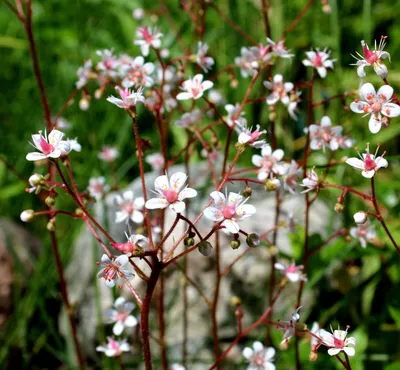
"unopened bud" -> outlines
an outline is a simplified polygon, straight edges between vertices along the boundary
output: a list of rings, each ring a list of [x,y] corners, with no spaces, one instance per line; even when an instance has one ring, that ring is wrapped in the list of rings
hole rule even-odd
[[[90,104],[89,103],[89,99],[87,97],[83,97],[79,102],[79,106],[81,110],[85,111],[88,110]]]
[[[344,209],[344,205],[340,203],[336,203],[334,207],[335,212],[339,213],[343,212]]]
[[[261,240],[259,235],[255,233],[251,233],[247,236],[246,241],[247,245],[252,248],[257,247],[260,245]]]
[[[272,112],[270,112],[269,115],[269,120],[271,121],[275,121],[278,117],[277,113],[274,111]]]
[[[35,214],[34,210],[30,209],[23,211],[20,215],[20,219],[24,222],[29,222],[33,220],[35,216]]]
[[[280,344],[280,349],[283,350],[287,350],[288,348],[288,342],[286,341],[282,342]]]
[[[199,243],[198,248],[199,252],[204,256],[208,256],[210,255],[212,250],[212,247],[211,243],[205,240],[204,240]]]
[[[52,207],[55,203],[55,201],[53,197],[50,196],[46,197],[45,202],[45,203],[48,207]]]
[[[143,19],[144,15],[144,10],[142,8],[138,8],[133,11],[132,16],[134,19],[139,20]]]
[[[265,186],[264,186],[266,191],[275,191],[276,189],[280,187],[280,181],[277,179],[269,179],[265,182]]]
[[[269,251],[272,256],[274,256],[278,254],[278,249],[276,245],[272,245],[271,247],[270,245]]]
[[[246,196],[246,198],[251,196],[252,194],[252,188],[248,185],[246,185],[242,193],[245,198]]]
[[[232,306],[236,307],[240,305],[241,303],[241,301],[239,297],[235,296],[234,295],[231,299],[231,302]]]
[[[231,87],[233,88],[237,88],[239,84],[239,81],[237,79],[233,79],[230,84]]]
[[[313,362],[317,361],[318,357],[318,353],[316,352],[310,352],[309,359],[309,360]]]
[[[352,238],[350,237],[352,236],[346,235],[344,239],[345,239],[346,242],[351,242]]]
[[[386,127],[388,127],[390,123],[390,118],[385,116],[383,116],[381,121],[383,126]]]
[[[187,247],[191,247],[193,246],[195,242],[193,238],[192,237],[188,237],[184,239],[184,245]]]
[[[330,14],[332,10],[330,5],[328,4],[326,4],[322,6],[322,9],[323,13],[328,14]]]
[[[41,181],[43,180],[43,176],[39,174],[35,173],[36,174],[31,175],[29,179],[29,183],[33,186],[37,186],[40,185]]]
[[[168,49],[162,49],[160,52],[161,59],[162,58],[164,59],[169,57],[170,53]]]
[[[259,66],[258,62],[254,61],[251,63],[251,67],[252,69],[256,69],[256,71],[259,67]]]
[[[55,231],[55,219],[52,219],[47,223],[46,227],[48,231],[53,232]]]
[[[83,214],[83,212],[81,208],[77,208],[75,211],[75,215],[76,214],[80,216],[84,215]]]
[[[234,250],[239,248],[241,243],[240,240],[232,240],[230,243],[231,248],[234,249]]]
[[[355,213],[353,217],[355,222],[358,224],[364,224],[366,222],[367,218],[367,214],[364,212],[360,211],[356,213]]]
[[[104,90],[105,89],[100,88],[96,90],[94,94],[94,95],[96,99],[100,99],[102,97]]]

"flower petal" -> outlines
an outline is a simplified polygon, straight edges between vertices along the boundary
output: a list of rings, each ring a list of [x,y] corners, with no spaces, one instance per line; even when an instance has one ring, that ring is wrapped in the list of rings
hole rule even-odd
[[[355,157],[351,158],[348,158],[346,161],[347,164],[351,165],[351,166],[360,170],[364,170],[364,168],[365,166],[363,161]]]
[[[367,99],[367,96],[375,97],[376,96],[376,92],[374,86],[370,83],[366,83],[360,88],[360,92],[359,90],[361,100],[367,101],[367,102],[372,99]]]
[[[145,207],[148,209],[163,209],[169,206],[169,203],[163,198],[153,198],[146,201]]]
[[[181,172],[179,172],[172,174],[172,176],[170,178],[170,188],[178,193],[183,187],[187,179],[187,175],[185,173]]]
[[[226,230],[227,230],[233,234],[237,234],[238,233],[240,229],[239,225],[235,222],[231,220],[225,220],[222,224],[222,226],[225,226]]]
[[[372,114],[369,121],[369,126],[370,132],[374,134],[379,132],[381,128],[382,124],[381,118],[381,114],[379,113],[376,115]]]
[[[384,86],[380,87],[377,93],[378,96],[384,101],[388,101],[392,98],[393,92],[394,91],[392,87],[388,85],[382,85]]]

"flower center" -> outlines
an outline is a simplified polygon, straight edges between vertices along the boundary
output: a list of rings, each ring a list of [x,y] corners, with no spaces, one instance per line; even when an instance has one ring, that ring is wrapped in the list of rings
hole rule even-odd
[[[316,56],[314,60],[314,65],[317,67],[322,67],[322,58],[321,56],[317,51]]]
[[[343,348],[345,344],[344,341],[335,337],[334,338],[334,346],[337,348]]]
[[[47,142],[43,136],[41,136],[40,139],[40,144],[43,154],[47,155],[46,156],[52,153],[54,150],[55,149],[54,146]]]
[[[163,190],[162,192],[164,196],[167,201],[167,202],[171,204],[176,202],[178,199],[178,193],[173,190]]]
[[[363,50],[366,60],[369,64],[373,64],[379,60],[379,59],[378,55],[374,52],[369,50],[365,45],[363,48]]]
[[[127,316],[127,314],[123,312],[119,312],[121,313],[118,313],[117,317],[117,321],[125,321],[125,320]]]
[[[191,90],[193,97],[199,96],[197,95],[199,94],[201,89],[200,88],[199,86],[195,86],[191,88]]]
[[[374,160],[371,157],[369,153],[367,153],[364,161],[365,169],[366,171],[370,171],[375,169],[377,165],[376,164]]]
[[[370,105],[370,109],[371,108],[373,112],[377,113],[381,111],[382,106],[381,102],[377,101],[376,101]]]
[[[235,207],[233,206],[227,206],[223,209],[222,213],[225,219],[230,219],[235,215],[236,211]]]
[[[114,280],[118,271],[118,266],[114,264],[107,264],[104,270],[104,279],[110,281]]]
[[[294,264],[293,264],[287,268],[286,272],[289,273],[296,273],[298,269],[298,267]]]
[[[133,207],[132,203],[129,203],[125,205],[124,208],[126,212],[130,214],[134,211],[134,207]]]

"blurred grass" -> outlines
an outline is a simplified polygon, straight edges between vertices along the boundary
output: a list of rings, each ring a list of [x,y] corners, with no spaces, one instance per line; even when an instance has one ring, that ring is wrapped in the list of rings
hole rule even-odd
[[[398,357],[400,340],[398,319],[400,309],[398,259],[389,243],[378,249],[370,247],[362,251],[355,240],[350,243],[339,240],[332,243],[310,262],[311,285],[317,289],[317,303],[306,321],[321,320],[327,323],[334,321],[354,325],[359,341],[354,369],[395,370],[399,365],[386,366]],[[58,1],[34,2],[34,31],[47,94],[54,114],[58,111],[73,88],[77,69],[85,59],[94,58],[96,49],[114,48],[117,53],[124,52],[136,56],[139,50],[131,43],[138,23],[131,18],[134,7],[157,8],[147,1],[101,0]],[[290,81],[304,80],[310,77],[310,71],[300,64],[305,52],[312,47],[329,47],[337,61],[334,72],[317,84],[315,100],[357,88],[359,83],[350,53],[361,50],[360,40],[365,39],[370,45],[383,34],[389,36],[387,49],[392,55],[389,79],[396,92],[400,89],[400,26],[398,22],[400,10],[395,1],[330,0],[331,14],[323,14],[318,0],[286,40],[286,44],[295,54],[293,62],[281,62],[276,68]],[[72,368],[74,361],[65,350],[65,340],[59,333],[57,318],[60,307],[56,270],[47,240],[43,238],[44,220],[25,225],[32,233],[41,237],[45,246],[35,264],[35,270],[29,278],[22,264],[14,253],[16,282],[13,288],[13,311],[5,326],[1,328],[0,367],[18,359],[21,368],[62,363]],[[22,27],[2,3],[0,14],[0,113],[1,155],[28,179],[33,170],[44,173],[45,168],[35,168],[25,160],[31,134],[44,127],[43,114]],[[103,99],[97,102],[93,98],[90,110],[82,113],[75,103],[64,116],[73,124],[67,136],[79,138],[84,152],[73,154],[73,169],[81,189],[85,188],[91,176],[111,176],[109,167],[97,159],[97,153],[103,145],[115,145],[121,153],[116,171],[121,186],[128,184],[137,176],[137,162],[128,117]],[[355,138],[362,151],[365,142],[370,141],[373,148],[380,142],[392,158],[388,169],[380,172],[376,190],[396,239],[400,240],[399,166],[399,122],[395,119],[389,128],[374,136],[370,135],[367,128],[367,120],[344,110],[337,100],[327,106],[318,108],[315,113],[316,120],[328,113],[334,123],[344,125],[344,132]],[[208,9],[206,41],[219,69],[231,63],[247,43],[225,23],[221,22],[213,9]],[[19,223],[20,210],[40,207],[39,201],[24,192],[25,185],[0,164],[0,214]],[[214,3],[259,42],[265,42],[260,3],[256,1],[219,0]],[[277,40],[305,4],[306,0],[274,1],[270,13],[273,40]],[[301,156],[287,138],[297,139],[303,135],[307,99],[304,93],[298,122],[283,116],[280,143],[288,156]],[[67,263],[72,243],[79,233],[79,223],[60,218],[59,223],[60,248],[63,260]],[[343,259],[360,269],[361,277],[351,276],[346,268],[339,270],[348,289],[339,291],[327,281],[324,272]],[[183,33],[186,46],[191,44],[192,23],[173,0],[167,0],[166,4],[177,27]],[[344,164],[330,171],[329,181],[362,188],[367,186],[362,176],[352,176]],[[230,88],[228,77],[223,76],[216,85],[230,103],[240,101],[244,94],[248,81],[239,78],[240,84],[237,89]],[[250,123],[268,127],[268,111],[263,104],[246,108],[246,116]],[[163,42],[173,56],[180,54],[179,45],[165,20],[160,18],[159,25],[165,36]],[[139,116],[139,123],[144,136],[157,146],[152,115],[145,113]],[[169,151],[176,154],[187,139],[173,127]],[[352,197],[347,203],[343,219],[352,225],[352,214],[363,205]],[[279,365],[287,370],[293,364],[293,349],[279,354]],[[317,364],[304,368],[338,368],[325,354]],[[321,195],[333,206],[337,192],[327,191]],[[366,78],[378,87],[381,81],[368,69]],[[57,200],[58,205],[73,209],[67,196]],[[324,162],[320,154],[315,154],[310,160]],[[308,356],[307,346],[302,346],[304,361]],[[354,151],[341,151],[341,155],[354,155]],[[255,89],[260,96],[263,91],[261,84]],[[379,236],[386,240],[381,228],[377,227]],[[7,245],[10,251],[15,247],[10,239]],[[250,151],[244,156],[243,163],[251,157]],[[280,333],[275,333],[278,344]],[[299,249],[302,240],[297,239]]]

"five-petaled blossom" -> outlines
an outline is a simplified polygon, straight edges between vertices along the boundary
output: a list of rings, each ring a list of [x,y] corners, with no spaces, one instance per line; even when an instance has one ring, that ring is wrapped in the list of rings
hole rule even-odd
[[[331,119],[327,116],[323,116],[319,124],[314,124],[310,125],[309,129],[310,141],[310,148],[313,150],[317,150],[321,149],[325,150],[325,146],[328,146],[333,152],[339,148],[339,143],[338,139],[342,137],[342,126],[331,126]]]
[[[296,266],[294,262],[289,265],[289,266],[284,262],[280,261],[282,262],[279,262],[275,263],[274,267],[278,270],[280,270],[283,275],[290,281],[293,282],[297,282],[301,280],[303,281],[307,281],[307,279],[304,273],[303,274],[304,267],[305,266],[301,265]]]
[[[208,45],[204,43],[200,42],[198,44],[198,51],[196,55],[196,60],[197,64],[201,67],[204,72],[206,72],[211,69],[214,64],[214,60],[212,57],[208,57],[207,55],[208,49]]]
[[[101,264],[102,268],[97,275],[98,278],[103,278],[107,286],[111,288],[115,286],[117,279],[121,278],[122,279],[127,279],[129,280],[133,278],[133,273],[128,270],[125,266],[128,264],[129,260],[128,256],[122,255],[112,260],[104,253],[101,259]]]
[[[245,112],[241,111],[240,108],[240,104],[236,103],[238,104],[232,105],[234,104],[226,104],[224,108],[228,113],[228,115],[224,118],[230,128],[231,127],[238,123],[243,126],[246,126],[247,122],[246,118],[244,118]]]
[[[364,68],[368,66],[372,66],[377,75],[383,79],[387,78],[388,72],[386,65],[381,60],[388,58],[390,62],[390,53],[383,51],[383,50],[386,45],[386,40],[387,36],[381,36],[381,38],[378,47],[375,39],[375,50],[370,50],[368,46],[363,39],[361,43],[364,55],[364,56],[357,52],[356,51],[357,56],[352,55],[358,61],[352,65],[357,65],[357,73],[360,78],[366,77],[366,74]]]
[[[106,181],[104,177],[100,177],[96,178],[90,178],[89,181],[88,191],[90,196],[96,199],[96,200],[100,200],[104,194],[110,190],[110,186],[105,183]]]
[[[368,219],[362,224],[358,224],[357,227],[352,227],[350,230],[350,235],[355,238],[358,238],[362,247],[366,249],[367,243],[368,243],[372,241],[376,238],[376,231],[374,225],[371,225]]]
[[[283,158],[284,154],[283,150],[279,149],[272,151],[271,145],[265,145],[261,151],[261,155],[252,155],[252,162],[255,166],[259,167],[257,178],[261,181],[266,180],[271,172],[271,171],[278,175],[285,173],[285,166],[281,161]]]
[[[284,188],[294,195],[296,192],[297,181],[300,177],[302,172],[301,168],[299,168],[296,161],[292,160],[290,164],[286,164],[286,170],[284,174],[283,179]]]
[[[48,158],[58,158],[64,153],[68,153],[70,150],[69,144],[65,141],[62,140],[64,134],[60,131],[54,129],[47,135],[46,130],[44,136],[40,130],[38,135],[37,133],[32,135],[33,146],[41,152],[31,152],[26,155],[26,159],[29,161],[33,161],[42,160]]]
[[[252,348],[248,347],[244,348],[243,352],[243,356],[249,361],[249,365],[246,370],[275,370],[276,368],[272,362],[274,358],[275,354],[275,349],[271,347],[265,348],[261,342],[255,341],[253,344]]]
[[[163,168],[165,163],[163,155],[161,153],[157,152],[158,153],[154,153],[147,156],[146,157],[145,161],[153,167],[151,168],[155,171],[157,171]]]
[[[194,198],[197,194],[197,190],[188,187],[184,187],[187,179],[187,174],[180,172],[172,174],[169,180],[167,175],[163,175],[156,178],[155,183],[155,192],[159,197],[147,200],[145,205],[147,209],[162,209],[169,207],[173,211],[177,213],[182,213],[185,209],[185,203],[182,201],[187,198]]]
[[[118,151],[115,147],[103,146],[102,151],[98,153],[98,158],[106,162],[112,163],[119,155]]]
[[[150,47],[157,49],[161,48],[161,42],[160,38],[164,35],[155,29],[151,30],[147,27],[140,27],[137,31],[137,35],[138,39],[134,40],[134,44],[140,46],[143,56],[148,56]]]
[[[124,297],[120,297],[115,300],[114,305],[115,309],[109,309],[104,312],[105,320],[106,324],[116,323],[113,327],[113,333],[118,336],[121,335],[126,326],[128,328],[132,328],[137,325],[138,321],[134,316],[129,314],[133,311],[135,306],[133,302],[126,301]]]
[[[356,100],[350,104],[350,109],[356,113],[365,114],[364,117],[370,114],[369,127],[371,133],[378,133],[382,126],[383,121],[385,120],[382,115],[390,118],[400,116],[400,106],[390,102],[393,95],[393,89],[391,86],[387,85],[382,86],[376,94],[375,89],[371,83],[365,83],[360,89],[360,100]]]
[[[143,222],[144,218],[142,211],[144,205],[144,201],[143,197],[135,198],[132,190],[127,190],[120,195],[116,195],[114,198],[115,201],[120,210],[116,212],[116,217],[115,222],[118,223],[125,221],[128,222],[131,220],[136,223],[139,224]]]
[[[374,155],[369,153],[369,143],[367,144],[366,153],[362,154],[358,153],[361,159],[355,157],[347,159],[346,163],[357,169],[362,171],[361,173],[363,177],[368,178],[372,178],[375,174],[381,167],[386,168],[388,165],[388,161],[381,156],[377,156],[378,151],[379,149],[379,145]]]
[[[303,64],[308,67],[312,67],[316,69],[321,78],[325,78],[327,74],[327,68],[334,69],[333,63],[337,60],[334,59],[330,60],[330,52],[325,49],[321,52],[317,47],[316,51],[312,51],[306,52],[307,59],[303,59]]]
[[[290,338],[294,336],[296,332],[296,326],[297,322],[300,318],[300,316],[299,312],[302,306],[301,306],[296,309],[296,311],[291,315],[291,320],[287,321],[280,321],[280,326],[279,328],[285,331],[283,339],[281,343],[285,344],[289,342]]]
[[[107,343],[101,346],[96,347],[96,351],[100,352],[104,352],[104,354],[108,357],[115,357],[119,356],[124,352],[128,352],[131,350],[131,346],[129,345],[125,339],[121,340],[116,340],[110,337],[107,338],[108,342]]]
[[[306,188],[302,193],[306,193],[317,188],[319,185],[319,179],[314,167],[311,171],[307,173],[307,177],[302,180],[302,184],[299,185],[302,186]]]
[[[349,347],[349,345],[354,346],[356,345],[356,341],[354,337],[350,337],[346,338],[348,333],[347,332],[348,329],[344,330],[337,329],[339,330],[334,330],[333,334],[323,329],[319,330],[319,335],[322,340],[322,344],[329,347],[328,352],[329,356],[335,356],[343,351],[349,356],[355,356],[355,351],[354,347]]]
[[[182,88],[185,92],[180,92],[176,97],[176,99],[181,100],[194,99],[198,99],[202,97],[204,91],[213,87],[213,82],[207,80],[203,81],[203,74],[197,74],[191,79],[184,81]]]
[[[267,42],[271,47],[273,53],[277,56],[281,58],[287,58],[289,59],[293,57],[295,55],[290,53],[290,49],[289,51],[284,45],[284,40],[279,40],[278,42],[274,42],[272,39],[268,38],[267,37]]]
[[[121,97],[121,99],[117,98],[113,96],[108,97],[107,100],[108,101],[115,105],[119,107],[119,108],[128,109],[134,106],[139,102],[144,102],[145,100],[144,96],[142,95],[143,89],[141,86],[135,93],[134,91],[127,88],[123,89],[117,86],[116,89],[119,93]]]
[[[268,81],[264,81],[264,86],[268,88],[272,93],[267,97],[266,102],[269,105],[274,105],[280,100],[284,105],[288,105],[290,102],[289,93],[294,87],[293,83],[289,82],[284,82],[282,75],[278,74],[273,77],[273,82]]]
[[[248,198],[244,200],[243,196],[239,194],[230,192],[227,199],[224,194],[218,191],[213,191],[210,195],[213,200],[212,205],[204,210],[205,217],[215,222],[223,221],[221,226],[224,226],[227,231],[233,234],[237,234],[239,232],[240,228],[237,221],[252,216],[257,211],[253,205],[244,204]]]
[[[251,128],[247,128],[244,124],[243,127],[237,120],[236,124],[235,129],[239,134],[238,141],[239,144],[245,144],[253,147],[259,149],[263,147],[266,143],[263,139],[259,140],[260,136],[266,133],[268,131],[264,130],[260,131],[260,125],[256,125],[256,129],[254,131],[252,127]]]

